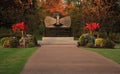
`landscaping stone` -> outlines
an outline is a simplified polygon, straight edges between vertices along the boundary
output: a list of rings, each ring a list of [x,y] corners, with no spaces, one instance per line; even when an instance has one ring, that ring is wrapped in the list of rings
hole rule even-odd
[[[39,44],[44,45],[62,45],[60,44],[65,45],[76,45],[77,44],[77,40],[76,42],[73,37],[43,37],[42,41],[38,41]]]

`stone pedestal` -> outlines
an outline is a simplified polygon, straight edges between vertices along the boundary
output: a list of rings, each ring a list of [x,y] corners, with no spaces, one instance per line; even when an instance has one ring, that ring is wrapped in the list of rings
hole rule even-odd
[[[45,33],[45,37],[71,37],[72,35],[71,28],[46,28]]]
[[[74,40],[74,37],[43,37],[41,41],[38,41],[38,44],[45,45],[76,45],[77,41]]]

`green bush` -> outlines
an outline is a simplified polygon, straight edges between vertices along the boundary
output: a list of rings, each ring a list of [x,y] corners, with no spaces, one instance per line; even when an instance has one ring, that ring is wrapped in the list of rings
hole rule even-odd
[[[83,35],[81,36],[80,37],[78,41],[80,45],[80,46],[84,46],[86,44],[84,36]]]
[[[94,40],[95,41],[93,36],[87,33],[88,34],[82,34],[79,39],[78,42],[80,45],[81,46],[85,46],[89,43],[94,44]]]
[[[110,35],[110,39],[111,39],[116,43],[120,43],[120,33],[113,33]]]
[[[14,48],[18,47],[19,43],[18,39],[15,37],[5,37],[1,39],[2,46],[6,48],[7,47]]]
[[[40,30],[39,34],[42,35],[43,35],[43,34],[45,30],[45,25],[44,24],[40,24],[39,27],[39,32]]]
[[[103,47],[106,48],[114,48],[115,47],[115,43],[109,39],[105,39],[103,42]]]
[[[10,47],[10,43],[9,40],[5,40],[3,44],[3,47],[8,48],[6,47]]]
[[[106,32],[101,32],[103,33],[99,33],[99,36],[102,38],[108,38],[109,37],[109,39],[110,39],[116,43],[120,43],[120,33],[114,33],[114,32],[109,34],[109,36],[108,35]]]
[[[35,36],[32,36],[32,42],[36,45],[38,45],[37,40]]]
[[[102,38],[96,38],[95,41],[95,47],[103,47],[103,45],[104,39]]]
[[[10,47],[13,48],[17,48],[19,45],[19,41],[16,37],[12,37],[9,39],[10,43]]]
[[[10,37],[5,37],[1,39],[1,43],[3,47],[10,47],[9,38]]]
[[[28,44],[32,45],[32,43],[35,47],[37,44],[37,39],[33,36],[29,34],[27,34],[26,40],[26,44],[30,45]]]
[[[37,42],[36,38],[32,35],[31,34],[27,34],[26,37],[22,37],[19,41],[20,47],[34,47],[34,46],[38,45]]]
[[[29,42],[29,44],[28,42],[26,46],[29,48],[32,47],[35,47],[35,43],[33,42]]]
[[[5,37],[1,39],[1,44],[3,45],[5,40],[8,40],[9,38],[10,37]]]
[[[105,48],[114,48],[115,44],[112,40],[108,39],[98,38],[96,39],[95,40],[95,45],[96,47]]]
[[[94,47],[94,43],[87,43],[87,45],[86,46],[90,48],[93,48]]]

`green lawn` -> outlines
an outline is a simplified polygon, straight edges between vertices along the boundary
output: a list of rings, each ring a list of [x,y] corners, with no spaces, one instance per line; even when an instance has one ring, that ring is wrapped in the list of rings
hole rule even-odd
[[[0,74],[20,74],[20,73],[22,70],[29,57],[38,49],[36,48],[0,48]]]
[[[114,61],[120,64],[120,48],[116,49],[105,49],[101,48],[103,49],[97,48],[85,48],[88,50],[96,52]]]
[[[1,40],[0,42],[0,46],[2,46]]]

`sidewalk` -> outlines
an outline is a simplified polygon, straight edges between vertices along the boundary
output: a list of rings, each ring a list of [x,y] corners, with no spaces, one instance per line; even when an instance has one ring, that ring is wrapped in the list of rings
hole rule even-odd
[[[84,50],[82,48],[78,48],[74,45],[44,45],[38,49],[31,57],[26,64],[22,72],[20,73],[23,74],[120,74],[120,65],[102,56],[90,51]]]

